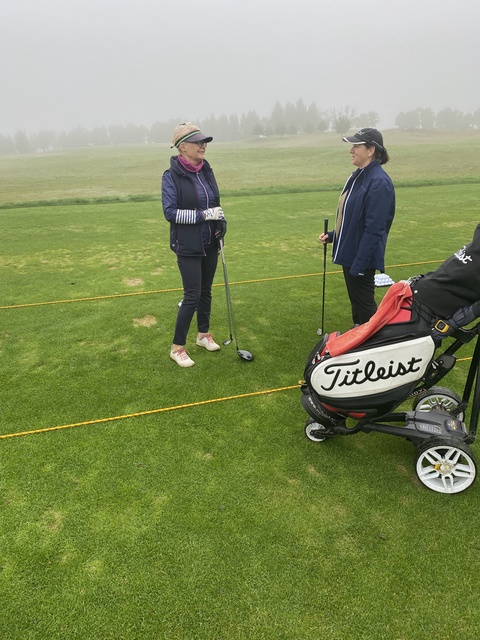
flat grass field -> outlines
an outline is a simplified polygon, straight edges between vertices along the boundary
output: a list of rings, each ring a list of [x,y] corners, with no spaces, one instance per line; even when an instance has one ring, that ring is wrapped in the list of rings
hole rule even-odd
[[[2,233],[0,319],[0,552],[1,640],[429,640],[433,637],[478,639],[480,614],[474,597],[479,590],[479,482],[458,496],[429,492],[415,477],[413,444],[403,439],[371,432],[312,444],[304,435],[305,415],[298,387],[321,320],[323,251],[317,239],[327,216],[332,227],[338,194],[352,168],[347,146],[334,134],[210,144],[206,155],[216,173],[228,222],[225,250],[239,345],[254,354],[253,363],[239,359],[234,343],[213,354],[196,347],[193,324],[187,347],[197,366],[183,371],[167,358],[182,287],[159,198],[160,180],[172,151],[165,145],[85,149],[0,158],[0,216]],[[392,160],[385,168],[396,184],[397,212],[387,246],[386,273],[396,280],[429,271],[471,239],[479,219],[480,179],[480,132],[401,133],[387,130],[383,135]],[[342,275],[329,256],[325,281],[325,331],[344,331],[352,325]],[[222,268],[220,263],[215,282],[211,331],[218,342],[229,336]],[[472,350],[468,344],[454,369],[442,383],[461,395]]]

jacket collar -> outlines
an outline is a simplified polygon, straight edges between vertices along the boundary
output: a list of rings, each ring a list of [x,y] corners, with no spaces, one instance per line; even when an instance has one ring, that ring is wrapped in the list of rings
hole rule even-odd
[[[352,175],[358,176],[361,172],[367,173],[375,166],[380,166],[380,162],[377,158],[363,168],[358,168],[354,171]]]
[[[184,169],[179,161],[178,156],[171,156],[170,161],[170,169],[174,172],[179,175],[186,176],[190,173]],[[204,160],[203,163],[202,171],[211,172],[211,168],[207,160]]]

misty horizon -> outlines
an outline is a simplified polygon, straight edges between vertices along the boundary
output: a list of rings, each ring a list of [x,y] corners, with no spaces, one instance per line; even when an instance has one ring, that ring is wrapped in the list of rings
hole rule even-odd
[[[315,129],[315,131],[330,132],[335,130],[334,123],[335,117],[346,112],[351,113],[352,126],[349,128],[360,128],[366,126],[374,126],[379,129],[388,130],[399,128],[412,129],[417,127],[401,127],[401,116],[410,116],[416,112],[431,111],[433,118],[437,115],[430,107],[418,107],[408,112],[401,111],[392,116],[392,120],[388,122],[378,113],[371,110],[364,114],[354,107],[344,107],[325,111],[318,110],[320,119],[326,119],[329,125],[322,129]],[[92,127],[87,127],[81,123],[69,129],[60,129],[53,127],[44,130],[30,131],[22,129],[9,133],[0,130],[0,136],[14,137],[17,133],[25,133],[28,138],[48,131],[59,135],[81,129],[91,132],[101,129],[127,128],[129,127],[142,128],[148,131],[158,125],[170,125],[172,128],[183,119],[172,117],[166,120],[149,123],[133,122],[110,122],[96,125]],[[262,114],[253,108],[242,114],[233,113],[229,114],[210,114],[208,118],[191,118],[192,122],[200,124],[206,121],[218,121],[225,118],[242,120],[253,116],[258,117],[258,122],[267,122],[273,117],[275,106],[281,104],[277,101],[268,114]],[[459,118],[463,117],[476,128],[480,128],[480,106],[467,114],[447,106],[441,110],[437,113],[441,115],[446,112],[454,112]],[[314,131],[305,131],[300,127],[294,132],[290,131],[291,136],[297,133],[310,133]],[[378,121],[374,123],[369,122],[368,116],[378,115]],[[295,106],[300,100],[280,106],[282,107]],[[469,128],[465,126],[448,126],[440,128]],[[313,103],[309,105],[304,105],[308,108],[317,106]]]
[[[187,0],[181,5],[150,0],[71,0],[68,4],[58,0],[24,0],[5,7],[0,39],[2,100],[0,104],[0,134],[12,135],[19,131],[33,133],[46,130],[67,131],[80,126],[86,128],[133,124],[146,126],[175,119],[193,121],[254,111],[261,117],[268,117],[277,101],[283,104],[301,99],[308,105],[314,103],[320,111],[356,109],[358,113],[373,111],[380,115],[379,128],[393,128],[397,114],[419,108],[437,111],[447,108],[470,114],[480,108],[480,88],[477,82],[477,20],[480,16],[479,4],[471,0],[438,2],[430,0],[387,3],[383,0],[324,0],[318,4],[305,0],[289,3],[282,0],[244,0],[241,5],[224,0],[211,0],[203,5]]]

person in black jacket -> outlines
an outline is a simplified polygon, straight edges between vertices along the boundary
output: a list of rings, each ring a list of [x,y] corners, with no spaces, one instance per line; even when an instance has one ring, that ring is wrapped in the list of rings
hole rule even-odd
[[[455,329],[471,323],[480,315],[480,223],[475,230],[472,241],[443,262],[435,271],[411,278],[410,283],[414,299],[426,306],[429,311],[433,323],[432,335],[436,341],[440,341],[451,334]]]
[[[332,258],[334,263],[342,265],[344,277],[352,310],[352,317],[354,325],[366,323],[377,309],[375,298],[375,283],[374,278],[376,270],[385,271],[384,258],[388,234],[395,214],[395,193],[392,181],[382,167],[390,159],[383,142],[383,135],[375,128],[364,128],[353,136],[343,137],[344,141],[352,144],[350,151],[352,162],[357,168],[348,179],[341,193],[336,215],[335,229],[319,236],[321,243],[333,242]]]
[[[219,190],[211,167],[204,158],[207,145],[214,138],[203,134],[196,125],[186,122],[177,126],[173,132],[172,147],[178,148],[178,155],[171,157],[169,169],[164,172],[162,179],[162,204],[165,217],[170,223],[170,248],[175,252],[183,284],[183,299],[178,311],[170,358],[183,368],[195,365],[185,348],[187,336],[193,317],[196,311],[198,330],[196,344],[208,351],[219,351],[220,347],[210,333],[211,291],[218,260],[219,244],[226,232],[226,221],[220,202]]]

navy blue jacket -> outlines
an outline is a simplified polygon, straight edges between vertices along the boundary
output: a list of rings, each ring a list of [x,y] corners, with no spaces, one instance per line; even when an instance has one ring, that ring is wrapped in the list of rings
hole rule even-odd
[[[162,204],[165,217],[170,223],[170,248],[178,255],[192,256],[199,255],[205,255],[205,248],[218,245],[215,235],[215,224],[204,220],[203,211],[208,208],[220,206],[220,199],[219,190],[212,170],[208,162],[204,161],[202,169],[197,173],[187,171],[180,163],[177,156],[172,156],[170,162],[170,169],[166,170],[162,177]]]
[[[395,193],[392,181],[383,169],[378,160],[375,160],[362,169],[358,169],[350,176],[345,185],[342,194],[348,189],[348,194],[344,203],[342,224],[337,237],[335,231],[329,232],[329,240],[333,242],[332,258],[334,263],[349,267],[349,271],[352,276],[363,275],[366,269],[374,269],[383,272],[385,268],[384,260],[387,238],[395,213]]]

